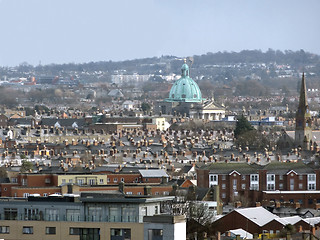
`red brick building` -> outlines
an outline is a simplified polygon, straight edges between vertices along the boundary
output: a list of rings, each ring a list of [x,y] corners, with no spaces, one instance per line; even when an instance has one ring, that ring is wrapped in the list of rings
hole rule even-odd
[[[220,195],[222,202],[226,204],[232,202],[240,196],[244,196],[249,201],[251,206],[255,206],[255,203],[264,201],[283,202],[287,201],[293,203],[299,203],[301,207],[314,207],[314,203],[320,203],[320,169],[305,164],[301,162],[271,162],[265,165],[251,164],[240,162],[233,163],[217,162],[197,169],[197,179],[199,187],[208,187],[212,185],[218,185],[220,189]]]

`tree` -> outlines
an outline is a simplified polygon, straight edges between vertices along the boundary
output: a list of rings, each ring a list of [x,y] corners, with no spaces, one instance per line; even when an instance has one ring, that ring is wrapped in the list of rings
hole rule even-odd
[[[291,225],[292,224],[289,224],[285,225],[283,229],[282,229],[278,235],[280,237],[286,237],[288,233],[289,234],[291,235],[295,233],[296,233],[296,229],[295,226]]]
[[[141,104],[141,107],[142,111],[147,112],[149,112],[151,108],[151,107],[148,103],[144,102]]]
[[[269,142],[267,138],[261,132],[254,129],[249,131],[248,131],[241,133],[243,134],[238,135],[236,142],[237,146],[250,146],[250,149],[253,149],[262,150],[268,146]]]
[[[28,171],[33,170],[33,164],[31,162],[24,160],[23,160],[21,165],[20,172],[30,172]]]
[[[237,120],[236,125],[236,129],[235,127],[234,134],[235,138],[238,138],[241,134],[245,133],[254,129],[250,123],[248,121],[242,114]]]
[[[7,173],[6,168],[2,166],[1,168],[0,166],[0,178],[7,178]]]

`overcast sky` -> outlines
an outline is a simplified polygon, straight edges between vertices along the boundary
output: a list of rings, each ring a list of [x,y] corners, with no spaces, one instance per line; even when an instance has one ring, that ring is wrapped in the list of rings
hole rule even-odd
[[[25,62],[35,65],[55,63],[78,63],[94,61],[122,60],[165,55],[173,55],[183,57],[221,51],[240,51],[244,49],[260,49],[265,52],[268,48],[284,50],[303,50],[320,54],[320,0],[186,0],[182,1],[178,0],[0,0],[0,66],[13,66]]]

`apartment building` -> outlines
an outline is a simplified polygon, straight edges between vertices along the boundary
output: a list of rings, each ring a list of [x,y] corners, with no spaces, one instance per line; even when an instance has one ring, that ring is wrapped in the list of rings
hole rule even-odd
[[[227,203],[232,202],[242,196],[249,200],[252,206],[257,202],[261,202],[265,200],[276,202],[277,201],[282,202],[287,201],[293,203],[297,202],[303,207],[314,207],[315,203],[320,203],[320,170],[316,167],[305,164],[301,162],[279,162],[275,161],[264,165],[236,162],[232,163],[218,162],[207,165],[201,168],[197,169],[197,176],[198,186],[203,187],[207,187],[217,185],[220,191],[220,197],[223,203]]]
[[[8,198],[2,198],[0,202],[0,238],[7,239],[72,239],[88,240],[86,239],[98,240],[102,239],[111,240],[158,239],[180,239],[175,228],[175,224],[177,224],[177,229],[185,231],[181,235],[185,235],[186,229],[185,218],[177,216],[160,215],[161,211],[161,204],[167,201],[171,201],[174,197],[131,197],[116,193],[107,193],[87,192],[80,195],[68,194],[64,196],[51,196],[45,197],[29,196],[28,199]],[[146,225],[143,218],[146,217]],[[165,229],[173,229],[169,232]]]

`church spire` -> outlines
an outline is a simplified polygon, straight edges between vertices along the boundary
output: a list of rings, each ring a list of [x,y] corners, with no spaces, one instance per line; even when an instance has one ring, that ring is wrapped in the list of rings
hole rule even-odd
[[[298,109],[304,111],[302,112],[306,112],[307,108],[308,108],[307,95],[307,91],[306,87],[305,76],[303,72],[301,86],[300,90],[299,107]]]
[[[303,72],[300,91],[299,105],[298,108],[296,115],[296,122],[295,137],[295,141],[296,145],[301,147],[306,150],[307,149],[309,149],[312,139],[312,130],[311,126],[312,122],[311,115],[309,111],[309,108],[307,100],[307,93],[305,77],[304,73]]]

